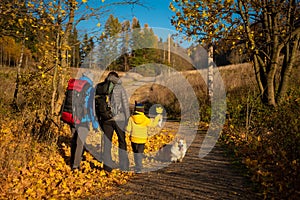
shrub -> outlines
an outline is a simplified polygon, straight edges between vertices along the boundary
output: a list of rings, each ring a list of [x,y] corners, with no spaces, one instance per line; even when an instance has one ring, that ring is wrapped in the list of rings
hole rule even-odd
[[[259,183],[266,199],[295,199],[300,189],[299,181],[300,177],[300,135],[299,131],[300,125],[299,115],[300,111],[300,90],[291,90],[291,91],[285,102],[276,108],[263,105],[252,96],[246,98],[246,94],[241,93],[237,96],[231,95],[228,106],[228,111],[231,117],[227,122],[226,130],[224,130],[222,139],[225,144],[232,149],[236,156],[242,158],[242,162],[248,167],[252,175],[252,180]],[[250,103],[251,111],[248,110]],[[248,127],[247,124],[247,115],[248,116]],[[251,112],[251,119],[249,117]]]

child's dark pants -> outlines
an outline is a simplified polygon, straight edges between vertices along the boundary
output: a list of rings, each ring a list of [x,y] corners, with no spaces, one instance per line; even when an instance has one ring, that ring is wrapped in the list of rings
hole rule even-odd
[[[135,169],[137,171],[141,171],[143,166],[142,164],[142,160],[144,156],[144,150],[145,144],[139,144],[132,142],[131,145],[134,153]]]

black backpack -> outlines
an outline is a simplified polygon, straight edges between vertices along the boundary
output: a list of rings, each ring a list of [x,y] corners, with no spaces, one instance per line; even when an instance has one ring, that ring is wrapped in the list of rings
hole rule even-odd
[[[95,109],[98,119],[103,120],[107,120],[113,118],[113,113],[110,100],[111,100],[111,96],[113,89],[113,87],[110,92],[109,90],[109,86],[111,82],[109,81],[106,81],[99,83],[96,85],[95,98]]]
[[[87,96],[87,92],[91,85],[88,81],[84,80],[76,79],[73,78],[68,81],[68,86],[66,91],[65,96],[64,102],[61,109],[61,120],[66,123],[71,124],[69,125],[79,124],[81,123],[81,119],[88,113],[85,100]]]

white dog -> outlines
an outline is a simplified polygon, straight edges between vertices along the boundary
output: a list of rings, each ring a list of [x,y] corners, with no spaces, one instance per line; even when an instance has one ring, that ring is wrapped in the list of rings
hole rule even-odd
[[[183,159],[186,153],[187,149],[186,141],[182,138],[177,138],[179,139],[176,139],[171,148],[171,161],[174,162],[178,162],[176,161],[182,162]]]
[[[165,162],[171,162],[169,161],[176,162],[182,162],[183,159],[186,153],[187,149],[186,141],[185,140],[181,138],[177,138],[173,143],[164,145],[157,153],[154,159]]]

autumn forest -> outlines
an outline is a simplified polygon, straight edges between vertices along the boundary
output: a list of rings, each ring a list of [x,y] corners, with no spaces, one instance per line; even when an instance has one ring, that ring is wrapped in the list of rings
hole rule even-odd
[[[98,1],[94,0],[1,0],[0,5],[0,154],[0,199],[119,199],[137,199],[143,195],[147,199],[165,193],[147,186],[156,183],[170,193],[171,198],[184,198],[180,195],[185,193],[187,199],[194,199],[203,195],[203,199],[297,199],[300,195],[300,68],[299,50],[300,34],[300,2],[296,0],[279,1],[235,0],[175,0],[168,2],[168,10],[172,12],[169,22],[176,30],[164,37],[158,35],[156,29],[140,22],[138,16],[127,20],[117,17],[113,11],[128,6],[137,9],[148,6],[149,1],[135,0]],[[145,108],[150,109],[152,105],[160,104],[165,109],[165,126],[149,128],[143,161],[145,168],[163,163],[154,159],[154,155],[162,148],[174,142],[181,127],[195,127],[197,138],[191,144],[182,163],[172,163],[166,168],[141,174],[115,169],[110,172],[104,170],[103,162],[88,150],[84,152],[80,170],[70,169],[71,137],[70,127],[60,119],[62,105],[68,80],[86,70],[102,76],[95,83],[100,82],[109,71],[117,71],[122,78],[124,86],[133,90],[128,100],[131,104],[136,100],[145,103]],[[215,135],[218,139],[207,160],[198,157],[198,147],[211,130],[219,130]],[[195,108],[187,89],[177,76],[172,76],[171,71],[179,74],[190,87],[197,103],[196,114],[190,119],[201,119],[197,121],[183,121],[188,114],[182,110],[187,103],[191,112]],[[91,129],[86,144],[100,151],[103,131]],[[219,98],[220,94],[210,92],[210,84],[216,92],[221,86],[226,90],[223,103]],[[79,25],[95,20],[95,26],[87,30],[81,30]],[[207,63],[201,69],[205,75],[198,73],[199,66],[195,66],[197,59]],[[130,137],[126,134],[127,150],[131,153]],[[118,158],[118,151],[114,148],[111,153],[114,159]],[[117,146],[119,138],[114,134],[112,143]],[[172,185],[183,177],[180,187]],[[206,52],[200,55],[196,53],[200,48]],[[135,161],[133,155],[130,160],[131,167]],[[217,177],[207,172],[219,172]],[[249,187],[241,187],[240,180]],[[226,167],[215,167],[226,162]],[[185,42],[190,42],[188,47],[184,46]],[[225,174],[231,174],[224,181]],[[181,97],[187,101],[181,103]],[[219,120],[223,123],[211,123]],[[149,63],[156,67],[149,67]],[[195,181],[194,185],[188,181]]]

